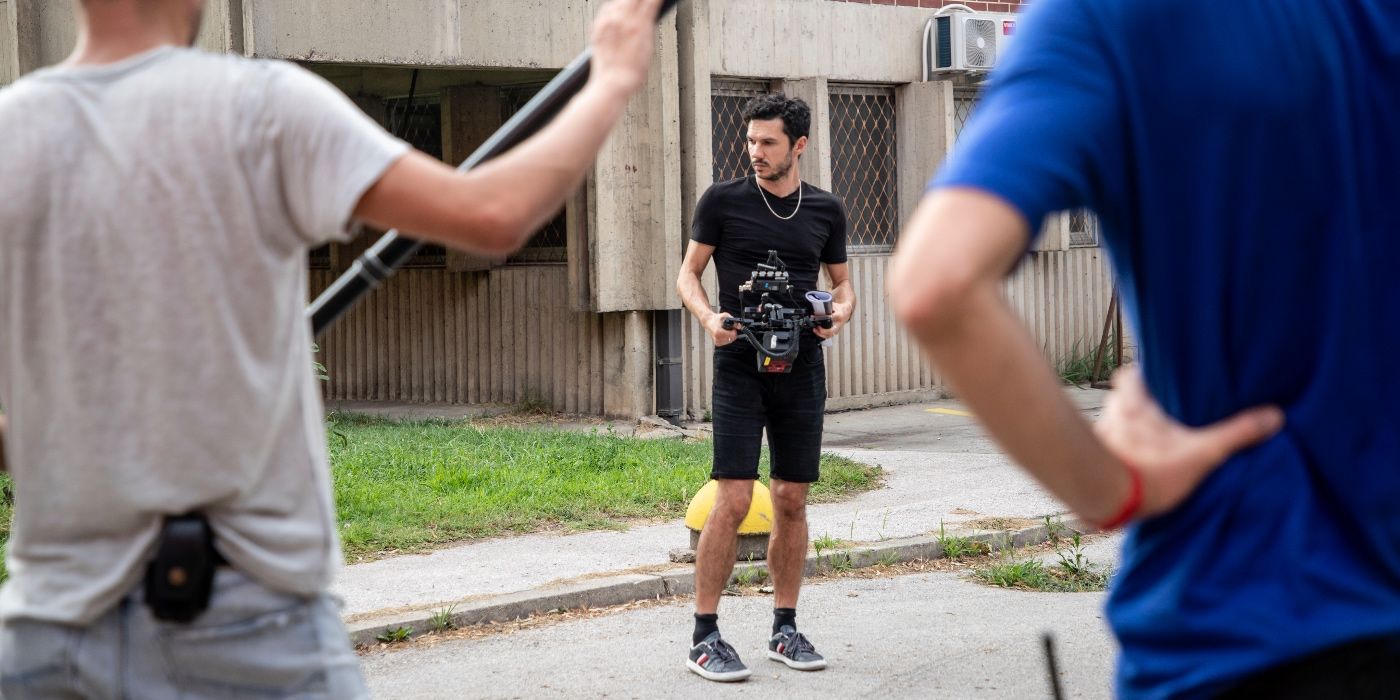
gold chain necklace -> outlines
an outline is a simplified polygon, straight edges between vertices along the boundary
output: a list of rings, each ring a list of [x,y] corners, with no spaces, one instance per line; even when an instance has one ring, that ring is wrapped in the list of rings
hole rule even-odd
[[[758,177],[755,175],[755,183],[766,206],[772,215],[779,219],[784,221],[791,220],[800,210],[802,204],[803,192],[802,182],[799,180],[798,196],[799,194],[797,206],[792,214],[786,217],[778,215],[766,198],[766,194],[758,181]]]

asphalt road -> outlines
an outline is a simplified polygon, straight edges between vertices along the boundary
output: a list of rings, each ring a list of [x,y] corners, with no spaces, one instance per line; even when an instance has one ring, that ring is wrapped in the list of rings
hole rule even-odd
[[[1112,663],[1116,648],[1102,617],[1103,593],[1038,593],[992,588],[970,581],[964,573],[930,572],[871,579],[847,578],[818,582],[804,588],[798,624],[831,663],[825,671],[802,673],[766,659],[764,654],[772,600],[766,596],[725,597],[721,607],[720,627],[755,673],[742,684],[713,684],[690,673],[684,666],[691,624],[690,599],[473,640],[451,641],[368,654],[362,663],[375,698],[710,698],[715,697],[1052,698],[1041,634],[1054,633],[1064,698],[1111,698]],[[1112,556],[1100,545],[1094,559]]]

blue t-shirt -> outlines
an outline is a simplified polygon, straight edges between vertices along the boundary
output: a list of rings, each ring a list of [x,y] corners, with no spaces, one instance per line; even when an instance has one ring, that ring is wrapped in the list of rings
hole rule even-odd
[[[1108,605],[1109,620],[1122,645],[1117,687],[1124,698],[1193,697],[1216,691],[1252,672],[1359,637],[1400,634],[1400,140],[1400,3],[1389,0],[1234,0],[1206,5],[1175,0],[1036,0],[1023,18],[1014,44],[934,186],[970,186],[998,195],[1023,214],[1034,231],[1049,212],[1087,206],[1098,213],[1152,392],[1170,414],[1189,425],[1204,425],[1256,404],[1277,403],[1287,411],[1287,427],[1263,445],[1232,457],[1176,511],[1131,527]]]

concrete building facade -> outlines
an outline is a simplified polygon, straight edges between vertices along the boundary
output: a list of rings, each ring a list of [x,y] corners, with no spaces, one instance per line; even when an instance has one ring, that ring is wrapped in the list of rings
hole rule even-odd
[[[662,25],[652,77],[606,146],[583,190],[522,252],[505,260],[487,260],[426,247],[408,266],[351,312],[320,341],[329,399],[531,405],[581,414],[639,416],[657,412],[658,382],[664,396],[683,395],[682,411],[698,418],[708,412],[711,346],[672,291],[697,199],[711,183],[747,172],[739,108],[749,97],[774,89],[804,98],[814,109],[812,143],[801,165],[805,180],[842,196],[851,214],[851,271],[861,305],[856,318],[828,352],[829,406],[834,409],[917,400],[942,393],[943,383],[896,324],[885,300],[884,272],[899,230],[975,103],[975,91],[950,81],[921,81],[923,23],[945,2],[923,0],[684,0]],[[463,160],[582,48],[600,0],[210,0],[200,45],[212,50],[295,61],[331,80],[371,115],[421,149],[454,164]],[[1088,353],[1097,343],[1112,285],[1089,218],[1066,214],[1050,222],[1036,249],[1006,285],[1008,300],[1028,321],[1053,362]],[[65,57],[74,42],[73,12],[68,0],[0,0],[0,84]],[[353,243],[312,252],[312,295],[327,286],[376,237],[372,231]],[[970,3],[974,10],[1015,11],[1020,3]],[[678,348],[664,340],[678,328]],[[705,286],[717,298],[712,272]]]

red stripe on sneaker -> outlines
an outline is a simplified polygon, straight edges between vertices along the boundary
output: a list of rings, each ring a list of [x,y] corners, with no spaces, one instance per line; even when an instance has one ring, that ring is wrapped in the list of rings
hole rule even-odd
[[[781,654],[784,652],[785,648],[785,644],[781,643],[779,643],[777,650],[777,652]]]
[[[703,667],[707,663],[708,659],[708,654],[703,654],[697,661],[697,665]]]

